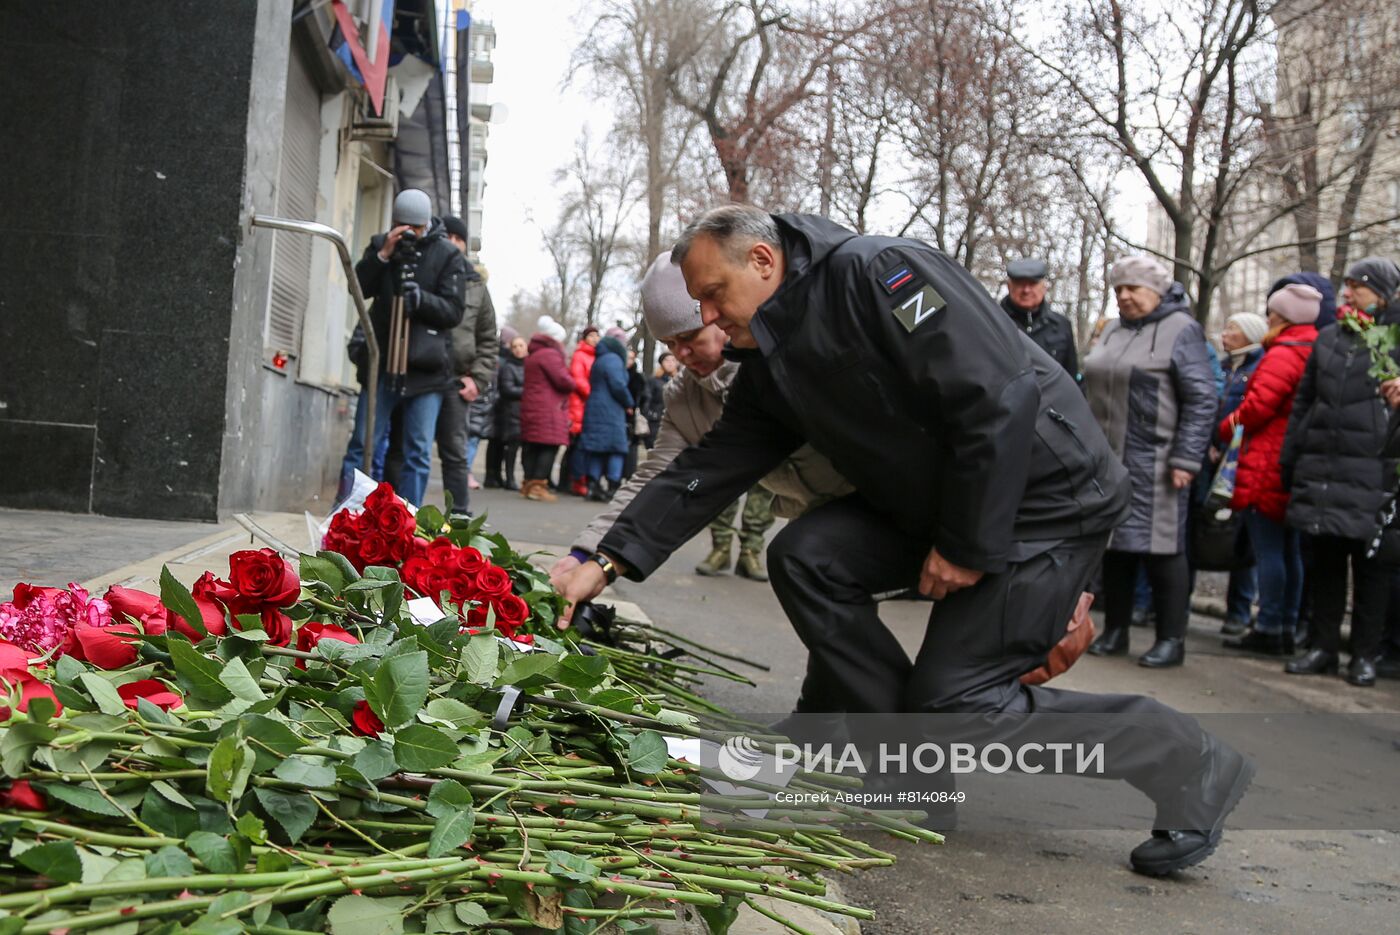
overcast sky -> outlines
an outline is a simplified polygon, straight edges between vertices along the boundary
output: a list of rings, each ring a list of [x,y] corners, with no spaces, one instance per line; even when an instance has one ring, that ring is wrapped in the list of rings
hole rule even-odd
[[[546,3],[511,0],[477,0],[475,17],[492,21],[496,29],[495,76],[489,100],[508,109],[506,120],[490,127],[483,207],[481,259],[489,270],[493,298],[503,319],[511,296],[519,288],[534,288],[548,273],[548,259],[541,245],[539,225],[549,226],[557,214],[560,197],[554,182],[554,172],[569,160],[575,141],[586,122],[594,125],[594,139],[604,136],[612,123],[609,107],[590,98],[584,88],[561,89],[575,40],[575,27],[571,17],[577,4],[556,0]]]

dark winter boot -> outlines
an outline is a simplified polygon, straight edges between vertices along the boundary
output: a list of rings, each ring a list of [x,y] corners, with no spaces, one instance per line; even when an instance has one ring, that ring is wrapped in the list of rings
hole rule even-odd
[[[1180,666],[1184,661],[1184,640],[1180,638],[1159,638],[1149,650],[1138,661],[1139,665],[1151,668],[1162,668]]]
[[[1090,655],[1101,656],[1121,656],[1127,654],[1129,647],[1129,639],[1128,628],[1123,627],[1115,630],[1107,630],[1092,642],[1087,651]]]

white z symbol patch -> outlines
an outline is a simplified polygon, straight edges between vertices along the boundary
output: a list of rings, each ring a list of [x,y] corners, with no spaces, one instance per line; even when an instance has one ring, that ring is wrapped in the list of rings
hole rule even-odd
[[[945,307],[946,303],[942,296],[930,285],[925,285],[923,288],[892,310],[897,319],[910,333],[925,320],[932,316]]]

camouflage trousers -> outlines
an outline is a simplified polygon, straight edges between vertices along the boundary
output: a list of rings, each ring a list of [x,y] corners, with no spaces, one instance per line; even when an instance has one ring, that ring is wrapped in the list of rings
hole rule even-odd
[[[761,486],[756,485],[745,495],[742,513],[742,530],[736,530],[735,521],[739,511],[738,499],[724,510],[709,526],[714,549],[729,549],[737,531],[739,535],[741,549],[753,551],[762,556],[765,549],[765,534],[775,522],[773,510],[774,494]]]

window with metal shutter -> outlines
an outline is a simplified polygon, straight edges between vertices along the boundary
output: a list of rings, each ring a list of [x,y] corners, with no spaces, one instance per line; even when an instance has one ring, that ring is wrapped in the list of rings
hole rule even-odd
[[[319,176],[321,121],[321,96],[301,52],[293,42],[289,63],[279,181],[278,215],[290,218],[315,221]],[[302,233],[276,232],[274,244],[272,285],[267,324],[267,347],[270,352],[281,352],[293,357],[299,355],[304,319],[309,302],[313,238]]]

